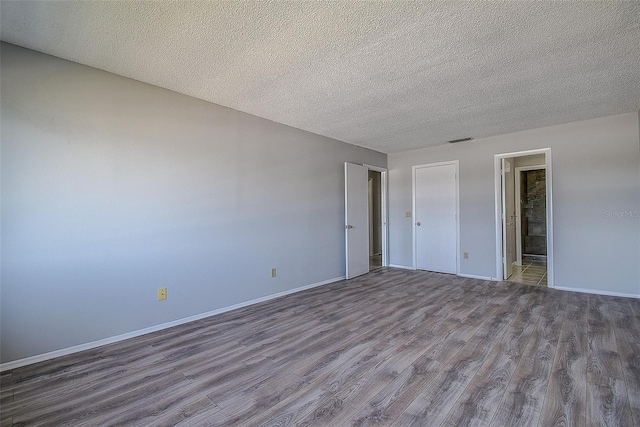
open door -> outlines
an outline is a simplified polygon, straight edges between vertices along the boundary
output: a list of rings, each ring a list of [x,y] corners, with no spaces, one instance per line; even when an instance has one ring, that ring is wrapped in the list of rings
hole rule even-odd
[[[502,214],[503,236],[503,275],[505,281],[513,274],[513,265],[516,258],[516,225],[515,188],[514,164],[513,159],[506,158],[502,160]]]
[[[345,163],[345,231],[346,253],[346,278],[349,279],[369,272],[369,231],[368,208],[368,168],[364,166],[349,163]]]

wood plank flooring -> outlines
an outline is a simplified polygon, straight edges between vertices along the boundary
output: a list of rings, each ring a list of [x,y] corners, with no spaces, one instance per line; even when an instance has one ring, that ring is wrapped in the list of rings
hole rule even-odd
[[[427,272],[382,268],[358,278],[320,287],[122,342],[1,373],[0,426],[502,426],[640,426],[640,300],[563,292],[524,284],[485,281]]]

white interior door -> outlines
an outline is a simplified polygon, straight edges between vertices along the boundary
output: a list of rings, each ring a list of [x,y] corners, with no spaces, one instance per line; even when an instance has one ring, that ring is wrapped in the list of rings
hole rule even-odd
[[[363,166],[349,163],[345,163],[345,231],[346,253],[346,278],[348,279],[369,272],[369,232],[368,209],[368,168]]]
[[[417,269],[456,274],[457,267],[457,168],[455,164],[438,165],[419,167],[415,167],[414,195],[415,263]]]
[[[513,264],[516,258],[516,224],[517,218],[515,204],[515,187],[514,164],[513,159],[502,159],[502,175],[503,201],[502,205],[503,209],[502,213],[503,223],[503,275],[505,280],[509,278],[513,271]]]

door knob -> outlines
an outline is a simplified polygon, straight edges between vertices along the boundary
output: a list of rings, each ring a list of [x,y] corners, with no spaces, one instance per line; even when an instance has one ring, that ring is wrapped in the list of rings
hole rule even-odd
[[[422,224],[419,222],[417,222],[416,225],[419,226]]]

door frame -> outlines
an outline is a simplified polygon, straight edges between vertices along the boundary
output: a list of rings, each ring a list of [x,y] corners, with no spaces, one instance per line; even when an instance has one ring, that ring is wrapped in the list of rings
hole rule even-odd
[[[547,204],[546,208],[547,226],[547,285],[550,289],[555,287],[554,274],[553,226],[552,167],[552,152],[551,148],[537,149],[499,154],[494,155],[494,175],[495,207],[494,205],[496,239],[495,243],[496,263],[496,279],[499,281],[504,280],[503,273],[503,240],[502,225],[504,220],[502,217],[502,198],[501,181],[502,177],[501,164],[503,158],[521,157],[539,154],[545,154],[546,184],[546,200]]]
[[[388,172],[387,168],[378,167],[373,165],[363,164],[369,170],[379,172],[381,173],[381,204],[382,224],[382,228],[381,232],[382,236],[382,266],[386,268],[389,264],[388,241],[388,176]]]
[[[516,225],[516,265],[522,265],[522,259],[523,255],[522,250],[522,232],[521,209],[521,197],[522,197],[520,188],[521,184],[521,172],[536,170],[546,170],[546,166],[544,165],[536,165],[515,167],[515,182],[516,214],[517,218]],[[545,187],[546,185],[546,172],[545,174]]]
[[[416,212],[416,169],[449,165],[455,166],[455,192],[456,222],[456,275],[460,275],[460,226],[459,181],[459,160],[451,160],[453,161],[448,161],[426,164],[412,166],[412,230],[413,270],[417,270],[417,233],[415,216]]]

